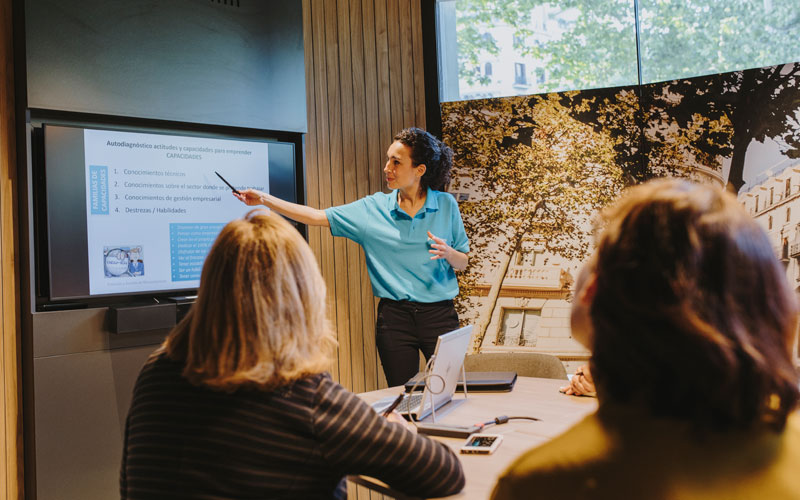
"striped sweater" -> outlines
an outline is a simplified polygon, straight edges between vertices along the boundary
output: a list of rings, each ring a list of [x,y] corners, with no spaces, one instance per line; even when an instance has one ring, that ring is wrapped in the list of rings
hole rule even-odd
[[[368,405],[323,374],[302,379],[286,387],[270,392],[242,389],[230,394],[191,385],[181,375],[182,365],[161,354],[150,358],[137,380],[127,421],[120,484],[122,500],[170,498],[217,499],[310,498],[346,498],[344,475],[361,474],[374,477],[409,495],[440,496],[455,493],[463,487],[464,479],[458,458],[444,445],[414,434],[376,414]]]

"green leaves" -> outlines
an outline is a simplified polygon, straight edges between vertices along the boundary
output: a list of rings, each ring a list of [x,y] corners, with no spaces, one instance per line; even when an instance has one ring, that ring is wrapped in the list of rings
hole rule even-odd
[[[548,78],[537,90],[550,91],[620,86],[638,83],[634,0],[564,0],[550,3],[538,0],[458,0],[456,4],[458,41],[459,79],[470,85],[490,85],[491,77],[476,77],[474,70],[481,61],[504,50],[490,34],[510,30],[514,33],[514,42],[509,48],[521,61],[532,58],[536,66],[545,69]],[[640,0],[640,45],[643,83],[657,82],[780,64],[800,60],[800,10],[796,0]],[[550,23],[543,27],[534,25],[539,19],[543,8]]]

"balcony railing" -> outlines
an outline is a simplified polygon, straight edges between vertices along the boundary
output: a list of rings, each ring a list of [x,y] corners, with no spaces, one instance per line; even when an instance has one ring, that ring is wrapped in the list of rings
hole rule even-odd
[[[526,286],[530,287],[558,289],[564,285],[562,278],[562,271],[561,267],[533,267],[521,266],[519,267],[513,267],[509,269],[503,284],[507,286]]]
[[[800,242],[796,242],[798,243],[792,243],[789,247],[789,257],[794,258],[800,257]]]

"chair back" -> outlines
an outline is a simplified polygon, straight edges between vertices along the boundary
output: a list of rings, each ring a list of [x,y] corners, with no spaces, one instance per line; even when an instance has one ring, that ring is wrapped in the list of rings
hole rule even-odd
[[[548,354],[529,352],[491,352],[468,355],[465,359],[465,370],[469,372],[514,371],[520,376],[558,379],[566,379],[567,375],[564,366],[558,357]]]

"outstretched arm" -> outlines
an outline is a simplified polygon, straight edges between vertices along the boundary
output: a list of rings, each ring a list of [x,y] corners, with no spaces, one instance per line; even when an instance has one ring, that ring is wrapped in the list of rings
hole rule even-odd
[[[292,203],[278,198],[272,195],[253,189],[241,190],[241,194],[233,193],[233,196],[249,206],[263,205],[275,211],[284,216],[301,223],[313,226],[329,226],[329,222],[324,211],[303,205]]]

